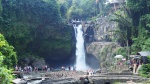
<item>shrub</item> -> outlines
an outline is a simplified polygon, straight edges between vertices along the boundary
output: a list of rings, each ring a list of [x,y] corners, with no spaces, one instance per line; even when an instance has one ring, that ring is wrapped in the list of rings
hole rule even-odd
[[[13,77],[11,73],[12,73],[12,71],[7,69],[5,65],[3,65],[3,58],[4,58],[1,53],[0,60],[0,83],[3,84],[11,84],[12,79]]]
[[[150,77],[150,73],[149,75],[150,71],[150,64],[146,64],[142,65],[142,67],[140,71],[139,72],[140,75],[144,77]]]
[[[11,70],[13,66],[17,63],[17,59],[16,54],[13,49],[14,49],[12,45],[11,47],[5,39],[3,35],[1,33],[0,35],[0,84],[11,84],[13,78],[12,74],[12,70]]]

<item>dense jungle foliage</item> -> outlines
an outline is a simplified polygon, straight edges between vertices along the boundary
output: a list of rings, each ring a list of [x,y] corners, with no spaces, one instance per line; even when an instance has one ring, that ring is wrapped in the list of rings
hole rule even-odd
[[[5,71],[9,74],[12,71],[6,70],[12,68],[16,64],[18,58],[18,63],[23,62],[25,57],[33,57],[31,56],[40,57],[48,60],[69,59],[72,51],[72,44],[71,40],[72,38],[71,34],[73,33],[71,26],[68,25],[67,22],[73,19],[80,20],[87,20],[93,18],[110,15],[112,8],[111,4],[106,4],[107,0],[0,0],[0,31],[1,35],[0,44],[0,52],[1,56],[0,61],[0,69],[2,72]],[[127,46],[125,50],[129,50],[130,47],[130,54],[135,54],[140,51],[149,51],[150,49],[150,0],[127,0],[126,4],[121,4],[122,8],[116,11],[113,17],[113,21],[118,21],[118,29],[116,32],[117,38],[117,42],[123,46],[123,47]],[[0,78],[5,78],[4,73],[0,73]],[[8,42],[5,41],[4,37],[5,37]],[[17,54],[13,51],[16,50]],[[121,53],[122,53],[124,49],[123,48]]]
[[[114,16],[115,18],[111,20],[118,22],[118,30],[116,32],[118,44],[119,42],[123,47],[118,50],[118,54],[124,54],[128,59],[130,53],[131,54],[136,54],[141,51],[150,51],[150,18],[150,1],[148,0],[127,0],[127,3],[124,5],[121,6],[123,7],[119,10],[115,12]],[[141,74],[147,77],[149,76],[150,67],[149,66],[149,61],[148,64],[142,66]]]
[[[16,52],[14,52],[14,47],[8,44],[8,42],[7,42],[2,34],[0,34],[0,83],[3,84],[11,84],[11,80],[13,79],[12,72],[13,67],[17,64],[17,61]]]
[[[115,19],[112,20],[119,22],[118,23],[118,28],[119,28],[117,32],[116,30],[119,39],[118,40],[119,43],[123,46],[127,46],[127,42],[130,47],[131,45],[131,54],[137,54],[137,52],[142,51],[149,51],[150,49],[150,37],[149,39],[150,31],[150,23],[149,25],[150,21],[150,1],[146,0],[127,0],[127,3],[125,5],[121,5],[123,6],[122,9],[118,10],[115,14],[114,13]]]
[[[139,73],[141,76],[150,78],[150,56],[148,56],[147,59],[148,64],[146,64],[142,65],[142,67],[139,72]]]
[[[85,20],[98,16],[102,15],[108,12],[107,9],[108,11],[108,5],[104,5],[104,3],[108,0],[57,0],[57,1],[59,5],[59,7],[62,17],[64,17],[68,20],[74,19],[79,20],[77,19],[81,20]],[[105,12],[103,11],[106,10]]]
[[[62,58],[66,58],[70,55],[71,49],[71,27],[66,24],[62,19],[61,14],[60,14],[57,2],[54,0],[2,0],[1,3],[1,7],[2,9],[0,17],[0,31],[5,37],[10,44],[14,46],[18,56],[19,61],[20,60],[24,58],[26,54],[30,54],[29,57],[32,56],[39,56],[39,57],[51,59],[51,57],[55,55],[57,59],[58,57]],[[63,51],[63,55],[64,56],[60,57],[62,54]],[[57,50],[57,54],[56,52]]]
[[[2,54],[0,62],[1,63],[0,67],[1,71],[0,76],[0,80],[5,83],[9,84],[12,77],[12,76],[7,75],[12,71],[10,71],[6,69],[10,69],[16,65],[18,58],[18,64],[21,65],[25,65],[26,63],[24,59],[27,57],[29,58],[32,57],[38,57],[45,58],[45,60],[60,60],[69,59],[71,55],[72,46],[71,37],[72,30],[71,26],[67,25],[66,21],[73,19],[86,18],[96,15],[95,2],[94,0],[78,1],[80,0],[0,0],[0,33],[4,35],[4,38],[2,35],[3,41],[5,37],[9,43],[10,44],[14,46],[14,47],[7,45],[3,47],[3,43],[0,51]],[[17,58],[16,59],[16,54],[12,51],[14,48],[17,53]],[[6,76],[8,77],[10,78],[6,78]],[[81,2],[80,4],[78,3]],[[92,7],[95,6],[94,8]],[[3,42],[6,43],[8,42]]]
[[[67,59],[69,59],[72,51],[72,45],[71,38],[72,30],[71,26],[67,25],[67,21],[71,20],[72,19],[87,19],[102,13],[104,6],[104,4],[105,0],[100,1],[90,0],[39,0],[1,0],[0,9],[0,33],[2,33],[9,43],[14,46],[16,52],[18,57],[19,63],[25,60],[22,60],[27,57],[32,57],[32,56],[44,58],[48,60]]]

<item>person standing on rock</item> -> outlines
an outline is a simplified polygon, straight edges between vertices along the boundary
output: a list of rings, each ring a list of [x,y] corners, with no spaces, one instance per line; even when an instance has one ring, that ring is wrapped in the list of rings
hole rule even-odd
[[[90,84],[88,77],[85,77],[84,80],[84,84]]]
[[[65,70],[65,68],[66,67],[62,66],[62,70]]]
[[[50,71],[50,67],[49,68],[48,66],[47,71]]]
[[[18,66],[16,64],[15,69],[15,71],[18,71]]]
[[[68,68],[70,72],[71,68],[71,67],[69,66]]]
[[[133,61],[133,74],[137,73],[136,72],[136,68],[137,66],[135,58]]]
[[[34,67],[34,71],[37,72],[38,72],[38,69],[35,65]]]
[[[32,72],[32,67],[30,65],[29,68],[30,72]]]
[[[20,65],[18,69],[20,71],[22,71],[22,69]]]

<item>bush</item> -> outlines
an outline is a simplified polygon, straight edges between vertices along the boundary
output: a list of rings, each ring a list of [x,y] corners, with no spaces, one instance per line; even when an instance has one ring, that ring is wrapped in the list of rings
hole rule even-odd
[[[150,77],[150,64],[145,64],[143,65],[142,66],[142,67],[140,71],[139,72],[140,75],[144,77]]]
[[[5,65],[2,64],[3,60],[4,57],[2,56],[0,56],[0,83],[3,84],[11,84],[11,83],[13,76],[11,75],[12,71],[7,69]]]
[[[8,42],[7,42],[2,34],[0,34],[0,53],[2,57],[3,55],[3,62],[2,60],[3,64],[3,65],[7,65],[7,68],[13,68],[17,63],[17,59],[16,52],[14,52],[14,47],[8,44]]]
[[[150,56],[147,56],[147,63],[150,64]]]
[[[5,39],[3,35],[1,33],[0,35],[0,84],[12,84],[12,79],[13,79],[11,67],[12,68],[17,62],[16,53],[12,50],[14,49],[12,45],[11,47]]]

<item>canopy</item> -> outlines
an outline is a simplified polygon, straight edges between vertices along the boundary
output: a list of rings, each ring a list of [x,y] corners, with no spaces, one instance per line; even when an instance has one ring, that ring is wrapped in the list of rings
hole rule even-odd
[[[137,53],[140,55],[143,56],[150,56],[150,51],[142,51]]]
[[[140,59],[142,57],[139,55],[130,55],[130,57],[136,59]]]
[[[117,55],[113,58],[123,58],[123,56],[121,55]]]

